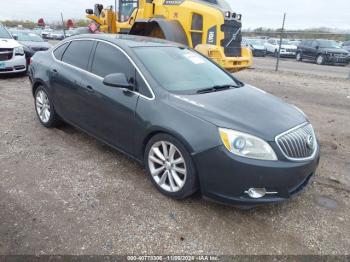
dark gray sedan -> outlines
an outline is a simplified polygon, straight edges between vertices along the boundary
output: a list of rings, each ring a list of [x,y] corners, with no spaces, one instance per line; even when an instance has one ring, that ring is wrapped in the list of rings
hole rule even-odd
[[[314,174],[319,161],[319,148],[313,128],[302,111],[261,90],[241,82],[202,55],[186,47],[157,39],[132,36],[110,35],[81,35],[67,39],[49,51],[37,53],[32,59],[29,75],[39,121],[46,127],[54,127],[63,121],[75,126],[105,143],[123,152],[144,165],[152,181],[159,191],[168,196],[178,199],[186,198],[199,190],[204,197],[221,202],[242,205],[254,205],[282,201],[300,192]]]
[[[52,47],[53,46],[44,40],[38,35],[34,33],[28,32],[18,31],[13,33],[13,34],[15,38],[19,43],[23,45],[24,50],[28,65],[30,59],[36,52],[41,51],[46,51]]]

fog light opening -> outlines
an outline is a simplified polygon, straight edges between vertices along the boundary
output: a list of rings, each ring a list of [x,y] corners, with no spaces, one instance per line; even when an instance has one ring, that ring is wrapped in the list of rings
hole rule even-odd
[[[250,197],[254,199],[256,199],[264,197],[266,194],[267,193],[265,188],[250,188],[249,190],[245,192]]]

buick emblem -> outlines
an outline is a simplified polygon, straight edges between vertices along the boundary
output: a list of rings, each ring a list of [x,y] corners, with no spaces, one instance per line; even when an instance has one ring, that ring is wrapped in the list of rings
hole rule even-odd
[[[309,149],[314,149],[314,139],[312,135],[308,135],[307,139],[306,140],[306,144]]]

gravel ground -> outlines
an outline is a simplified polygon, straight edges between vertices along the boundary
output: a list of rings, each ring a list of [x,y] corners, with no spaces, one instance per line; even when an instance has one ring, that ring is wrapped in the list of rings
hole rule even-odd
[[[0,254],[217,254],[350,254],[350,162],[350,82],[345,80],[256,70],[247,70],[237,74],[242,79],[299,106],[308,114],[317,132],[321,145],[322,157],[317,176],[307,189],[300,196],[281,204],[261,207],[246,211],[205,201],[198,196],[182,201],[172,200],[162,195],[154,188],[141,167],[130,159],[69,126],[64,126],[59,129],[46,129],[40,125],[36,118],[28,81],[26,77],[0,78]]]

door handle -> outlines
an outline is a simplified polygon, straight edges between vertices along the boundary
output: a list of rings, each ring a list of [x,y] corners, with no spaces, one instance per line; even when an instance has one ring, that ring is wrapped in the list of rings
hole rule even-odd
[[[52,69],[53,74],[54,73],[58,73],[59,72],[55,69]]]
[[[90,92],[94,92],[94,88],[92,86],[88,85],[87,84],[86,89]]]

